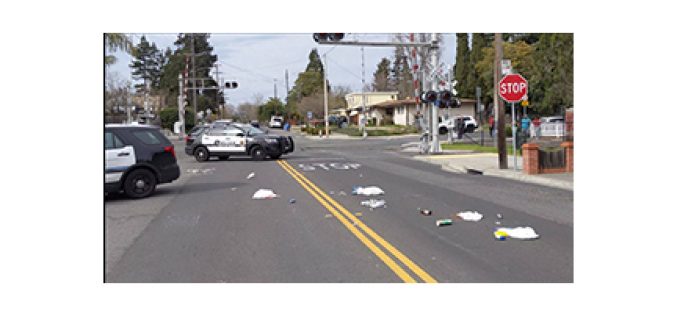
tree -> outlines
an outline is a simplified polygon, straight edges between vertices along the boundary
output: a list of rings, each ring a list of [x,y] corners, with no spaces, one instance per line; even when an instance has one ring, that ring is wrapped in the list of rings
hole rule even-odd
[[[138,45],[136,46],[132,55],[134,59],[130,65],[133,78],[139,80],[143,80],[143,84],[137,84],[133,87],[139,92],[150,94],[151,90],[158,87],[161,69],[160,70],[161,54],[154,43],[152,45],[146,40],[145,36],[142,36]]]
[[[510,60],[513,71],[521,74],[530,81],[529,94],[529,99],[533,102],[532,98],[534,91],[531,83],[533,64],[533,46],[523,41],[512,43],[504,41],[504,58]],[[488,104],[489,100],[493,100],[494,47],[486,47],[482,49],[483,57],[475,66],[475,70],[478,75],[478,80],[487,85],[483,90],[483,103]]]
[[[393,81],[390,75],[391,71],[390,66],[390,60],[384,57],[378,64],[376,72],[374,73],[374,77],[372,85],[372,91],[390,91],[394,90],[393,85]]]
[[[263,122],[269,120],[271,116],[276,115],[285,116],[285,107],[283,102],[278,98],[269,98],[269,100],[262,106],[258,108],[258,119]]]
[[[392,76],[393,86],[398,92],[399,97],[402,99],[413,98],[414,96],[413,75],[409,64],[409,60],[406,54],[404,47],[400,46],[396,47],[392,69]]]
[[[472,33],[472,43],[469,58],[469,68],[466,79],[465,88],[463,94],[466,97],[474,97],[476,87],[480,87],[482,91],[482,103],[487,104],[493,99],[493,75],[488,77],[486,73],[481,72],[477,69],[477,65],[486,58],[485,51],[486,48],[491,48],[491,52],[493,52],[493,34],[477,33]]]
[[[130,106],[129,101],[131,94],[131,82],[125,79],[121,79],[118,73],[111,73],[106,79],[105,91],[104,95],[105,113],[106,115],[113,114],[121,114],[126,113],[127,107]]]
[[[337,86],[332,89],[330,94],[329,101],[329,106],[328,104],[329,109],[343,109],[347,108],[347,102],[345,98],[347,94],[351,93],[350,87],[346,86]]]
[[[195,34],[191,33],[187,34],[182,33],[178,35],[177,39],[175,42],[176,49],[172,52],[169,48],[165,51],[164,57],[165,63],[162,67],[158,87],[166,97],[169,106],[177,106],[177,100],[179,93],[179,85],[178,80],[179,74],[183,73],[186,65],[186,58],[191,52],[191,43],[194,39],[195,53],[195,62],[196,78],[207,78],[204,83],[204,87],[217,87],[218,83],[209,74],[211,69],[217,61],[218,57],[212,53],[213,49],[209,42],[209,34]],[[223,95],[220,91],[209,89],[195,91],[199,95],[198,102],[198,111],[203,111],[209,108],[213,113],[217,113],[219,109],[219,105],[225,103]],[[189,94],[187,95],[188,107],[192,107],[192,90],[188,90]],[[188,57],[189,72],[188,76],[193,77],[192,64]],[[202,87],[202,81],[196,79],[196,87]],[[188,87],[192,89],[192,80],[187,80]]]
[[[119,50],[129,53],[133,51],[133,45],[131,39],[127,35],[120,33],[104,33],[104,43],[105,49],[109,52],[115,52]],[[104,55],[104,64],[106,67],[112,65],[117,61],[115,56],[111,55]]]
[[[561,113],[568,107],[573,107],[573,34],[569,33],[545,33],[540,35],[538,42],[534,45],[533,60],[533,68],[530,76],[530,99],[537,111],[544,114]]]
[[[470,73],[474,71],[470,63],[470,54],[468,44],[468,33],[456,33],[457,46],[456,49],[456,61],[453,69],[454,77],[458,82],[456,89],[461,97],[469,97],[474,95],[474,87],[472,82],[469,81]]]
[[[309,55],[309,61],[305,71],[298,74],[293,87],[290,91],[287,101],[287,113],[290,117],[297,118],[301,117],[302,112],[299,106],[303,98],[323,92],[324,68],[318,54],[316,49],[312,49]]]

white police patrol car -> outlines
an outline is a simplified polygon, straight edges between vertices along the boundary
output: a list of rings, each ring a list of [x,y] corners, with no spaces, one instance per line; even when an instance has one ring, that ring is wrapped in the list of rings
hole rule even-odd
[[[200,135],[190,142],[187,141],[185,149],[186,154],[194,156],[198,162],[203,162],[208,160],[212,157],[217,157],[222,160],[232,156],[250,156],[255,160],[261,160],[267,157],[275,159],[279,158],[282,154],[286,154],[292,152],[294,148],[293,139],[289,136],[269,135],[257,128],[250,125],[246,125],[234,123],[221,127],[212,126],[202,131]]]

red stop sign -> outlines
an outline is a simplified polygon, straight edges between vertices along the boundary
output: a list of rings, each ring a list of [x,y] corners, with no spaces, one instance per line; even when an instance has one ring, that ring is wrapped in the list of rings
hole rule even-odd
[[[510,74],[505,76],[500,80],[498,84],[500,97],[507,102],[518,102],[522,100],[528,91],[528,83],[525,78],[518,74]]]

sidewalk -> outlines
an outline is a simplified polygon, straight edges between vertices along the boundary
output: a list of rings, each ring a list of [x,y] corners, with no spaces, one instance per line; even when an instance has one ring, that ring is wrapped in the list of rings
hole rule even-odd
[[[492,153],[470,153],[456,150],[458,151],[445,151],[440,155],[417,155],[412,158],[434,164],[441,165],[443,170],[456,173],[462,173],[479,174],[504,178],[558,188],[573,191],[573,173],[549,174],[528,175],[523,173],[521,168],[522,164],[522,159],[518,155],[517,160],[518,171],[513,170],[513,155],[507,155],[508,165],[508,169],[498,169],[498,154]]]
[[[419,134],[406,134],[402,135],[377,136],[368,136],[367,139],[385,139],[383,140],[406,138],[410,138],[419,137]],[[334,133],[329,135],[328,139],[351,140],[361,140],[364,138],[361,136],[349,136],[345,134],[338,133]],[[301,136],[306,139],[313,140],[323,140],[328,138],[324,136],[308,135],[301,133],[293,135],[297,136]]]

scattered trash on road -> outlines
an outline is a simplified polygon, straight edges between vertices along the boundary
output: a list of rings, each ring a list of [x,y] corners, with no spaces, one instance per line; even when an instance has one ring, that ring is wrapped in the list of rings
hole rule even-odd
[[[360,173],[359,176],[361,178],[364,176]]]
[[[325,216],[325,218],[329,218],[333,217],[332,214],[325,214],[324,218]]]
[[[231,191],[236,191],[237,189],[237,187],[233,187],[232,186]]]
[[[361,217],[363,214],[361,212],[357,212],[353,214],[357,217]]]
[[[371,209],[383,207],[385,208],[386,206],[386,201],[384,200],[369,199],[371,200],[366,200],[361,202],[361,205],[364,206],[371,208]]]
[[[367,196],[382,195],[385,193],[381,188],[374,186],[365,187],[355,186],[353,189],[352,194],[355,195],[362,195]]]
[[[289,200],[289,204],[293,204],[296,203],[296,200],[292,198],[292,199]]]
[[[453,221],[452,219],[441,219],[436,221],[436,224],[438,227],[452,225]]]
[[[476,222],[482,219],[483,215],[480,213],[476,211],[466,211],[458,213],[456,215],[465,221],[472,221]]]
[[[329,191],[330,196],[331,195],[334,195],[335,192],[333,191]]]
[[[261,199],[271,199],[276,197],[279,196],[272,191],[273,190],[265,189],[258,189],[260,190],[256,191],[252,197],[252,199],[256,199],[254,200]]]
[[[341,196],[346,196],[347,195],[344,191],[340,191],[338,195]]]
[[[251,179],[255,177],[255,173],[253,172],[249,174],[246,178],[247,180]]]
[[[502,219],[502,215],[499,213],[496,215],[498,219]]]
[[[495,224],[497,225],[501,225],[501,222],[500,221],[496,221]]]
[[[522,227],[510,228],[500,227],[495,230],[494,233],[495,238],[499,240],[504,240],[508,237],[518,239],[523,239],[527,240],[532,239],[536,239],[540,237],[534,230],[533,228],[529,227]]]
[[[418,210],[421,214],[425,216],[429,216],[432,215],[432,211],[428,210],[429,209],[424,209],[418,208]]]

